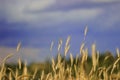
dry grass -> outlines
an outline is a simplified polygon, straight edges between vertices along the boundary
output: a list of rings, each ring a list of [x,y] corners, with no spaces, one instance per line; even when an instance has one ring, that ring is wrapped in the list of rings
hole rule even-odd
[[[120,80],[120,67],[119,69],[120,63],[120,55],[119,50],[117,47],[116,54],[117,52],[117,57],[114,61],[113,63],[109,64],[109,66],[104,65],[106,62],[110,60],[111,55],[108,55],[104,57],[103,62],[101,62],[99,53],[96,49],[96,45],[94,44],[90,47],[92,47],[91,58],[91,65],[88,63],[90,62],[88,56],[88,49],[84,47],[85,45],[84,41],[80,47],[80,54],[77,54],[75,58],[73,57],[72,53],[69,54],[70,44],[69,45],[71,36],[69,36],[66,41],[66,43],[64,49],[64,57],[61,56],[61,50],[60,52],[62,45],[62,40],[59,41],[58,48],[58,54],[57,59],[56,61],[53,57],[51,60],[52,63],[51,64],[49,67],[51,67],[48,73],[45,73],[45,70],[42,70],[41,74],[38,76],[37,73],[39,72],[38,69],[35,69],[33,74],[30,73],[26,64],[26,62],[23,67],[22,69],[22,63],[19,57],[18,62],[18,67],[16,67],[16,70],[12,70],[12,68],[8,67],[5,66],[5,64],[6,60],[12,56],[13,54],[8,55],[2,62],[1,64],[0,73],[0,80]],[[66,57],[67,55],[70,55],[70,63],[67,62]],[[21,49],[20,48],[21,43],[19,43],[16,50],[17,52]],[[84,34],[86,38],[88,28],[86,26]],[[53,42],[52,42],[50,50],[52,53]],[[10,72],[8,73],[7,74],[7,69]],[[103,65],[100,65],[100,63],[102,63],[104,64]],[[85,37],[84,40],[85,42]],[[38,77],[36,77],[37,75]]]

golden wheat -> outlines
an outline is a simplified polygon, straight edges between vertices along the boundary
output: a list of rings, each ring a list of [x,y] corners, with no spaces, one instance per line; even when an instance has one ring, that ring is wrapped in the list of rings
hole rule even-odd
[[[112,55],[108,55],[104,56],[103,60],[100,60],[100,52],[96,50],[96,45],[94,44],[90,47],[92,47],[91,56],[91,61],[89,58],[88,52],[89,52],[87,48],[85,48],[85,38],[87,34],[88,29],[86,26],[84,33],[84,40],[80,47],[80,54],[77,54],[75,58],[74,58],[72,53],[69,54],[70,63],[69,61],[67,62],[68,59],[65,59],[68,57],[66,57],[69,52],[70,46],[70,41],[71,37],[69,35],[68,37],[65,44],[64,51],[64,56],[63,58],[61,52],[62,44],[63,44],[62,39],[59,40],[58,47],[58,52],[57,59],[51,58],[51,63],[49,67],[50,70],[47,73],[45,69],[43,70],[41,70],[41,72],[38,77],[38,74],[40,70],[37,68],[32,72],[34,73],[30,73],[29,69],[26,62],[22,67],[22,62],[19,56],[18,61],[18,66],[14,71],[11,67],[7,67],[5,63],[6,63],[7,60],[15,54],[10,54],[6,57],[3,60],[0,67],[0,80],[119,80],[120,78],[120,67],[119,69],[120,63],[120,55],[118,47],[116,50],[117,56],[118,57],[113,59],[115,60],[109,64],[108,63],[107,65],[107,61],[111,59]],[[19,43],[16,49],[17,53],[18,52],[20,51],[21,43]],[[53,47],[54,43],[53,41],[51,44],[50,51],[52,52]],[[104,62],[99,62],[102,61]],[[106,64],[104,64],[105,62]],[[8,74],[7,72],[8,70]],[[48,69],[48,66],[47,67]]]

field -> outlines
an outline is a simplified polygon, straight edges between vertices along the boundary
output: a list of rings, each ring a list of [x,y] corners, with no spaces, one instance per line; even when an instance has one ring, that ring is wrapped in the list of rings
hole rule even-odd
[[[0,80],[120,80],[120,56],[119,49],[116,49],[116,55],[112,56],[114,55],[110,52],[109,51],[102,54],[98,53],[100,52],[96,50],[96,46],[95,44],[91,45],[91,55],[88,55],[88,50],[85,46],[85,39],[87,32],[87,27],[84,32],[84,36],[85,36],[82,44],[80,47],[80,53],[74,57],[73,56],[70,52],[69,54],[70,44],[69,45],[70,40],[70,36],[68,36],[64,49],[64,55],[62,55],[60,47],[61,49],[62,45],[62,40],[59,40],[57,57],[55,58],[51,58],[51,61],[47,61],[43,63],[35,63],[28,65],[26,65],[26,62],[22,62],[19,58],[18,60],[18,64],[6,64],[6,60],[7,60],[13,56],[11,54],[5,57],[1,64],[0,65]],[[17,51],[19,51],[20,45],[19,43],[16,50]],[[52,42],[50,49],[52,51],[53,44]],[[69,59],[65,57],[68,55],[69,55]]]

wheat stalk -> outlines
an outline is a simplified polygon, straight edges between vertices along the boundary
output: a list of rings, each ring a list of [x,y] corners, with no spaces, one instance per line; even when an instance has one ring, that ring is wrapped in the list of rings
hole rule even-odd
[[[88,31],[88,27],[86,25],[84,32],[84,42]]]
[[[96,53],[96,45],[94,43],[92,46],[92,60],[93,64],[92,62],[93,68],[93,70],[96,71],[97,62]]]
[[[21,46],[21,42],[19,42],[16,49],[17,53],[19,51]]]
[[[120,57],[120,53],[118,48],[117,47],[116,52],[118,57]]]

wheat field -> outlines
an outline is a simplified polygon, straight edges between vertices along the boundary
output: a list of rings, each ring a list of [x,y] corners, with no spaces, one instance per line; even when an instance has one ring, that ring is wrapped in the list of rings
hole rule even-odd
[[[0,80],[120,80],[120,56],[119,49],[116,49],[116,56],[114,56],[110,53],[109,52],[103,56],[100,54],[98,50],[96,50],[96,45],[94,44],[91,45],[91,50],[92,48],[90,55],[91,53],[90,57],[88,54],[88,50],[85,46],[85,39],[87,32],[87,28],[86,26],[84,33],[84,37],[85,35],[82,45],[80,46],[80,50],[79,54],[77,54],[75,58],[72,54],[73,53],[69,53],[70,46],[69,42],[71,37],[69,35],[66,41],[66,43],[64,49],[64,55],[62,55],[60,49],[62,46],[62,40],[59,40],[57,57],[55,58],[51,58],[51,62],[52,63],[46,64],[43,66],[37,66],[33,67],[32,71],[31,73],[31,68],[28,66],[27,66],[26,62],[23,63],[19,57],[18,62],[18,64],[14,69],[9,66],[6,66],[6,60],[7,60],[12,57],[12,54],[10,54],[4,58],[4,59],[0,65]],[[19,51],[21,42],[19,43],[17,47],[16,51]],[[50,51],[52,51],[53,43],[53,41],[51,44]],[[67,55],[69,55],[69,59],[66,58]],[[41,67],[41,69],[38,68]],[[48,69],[48,71],[45,70]]]

